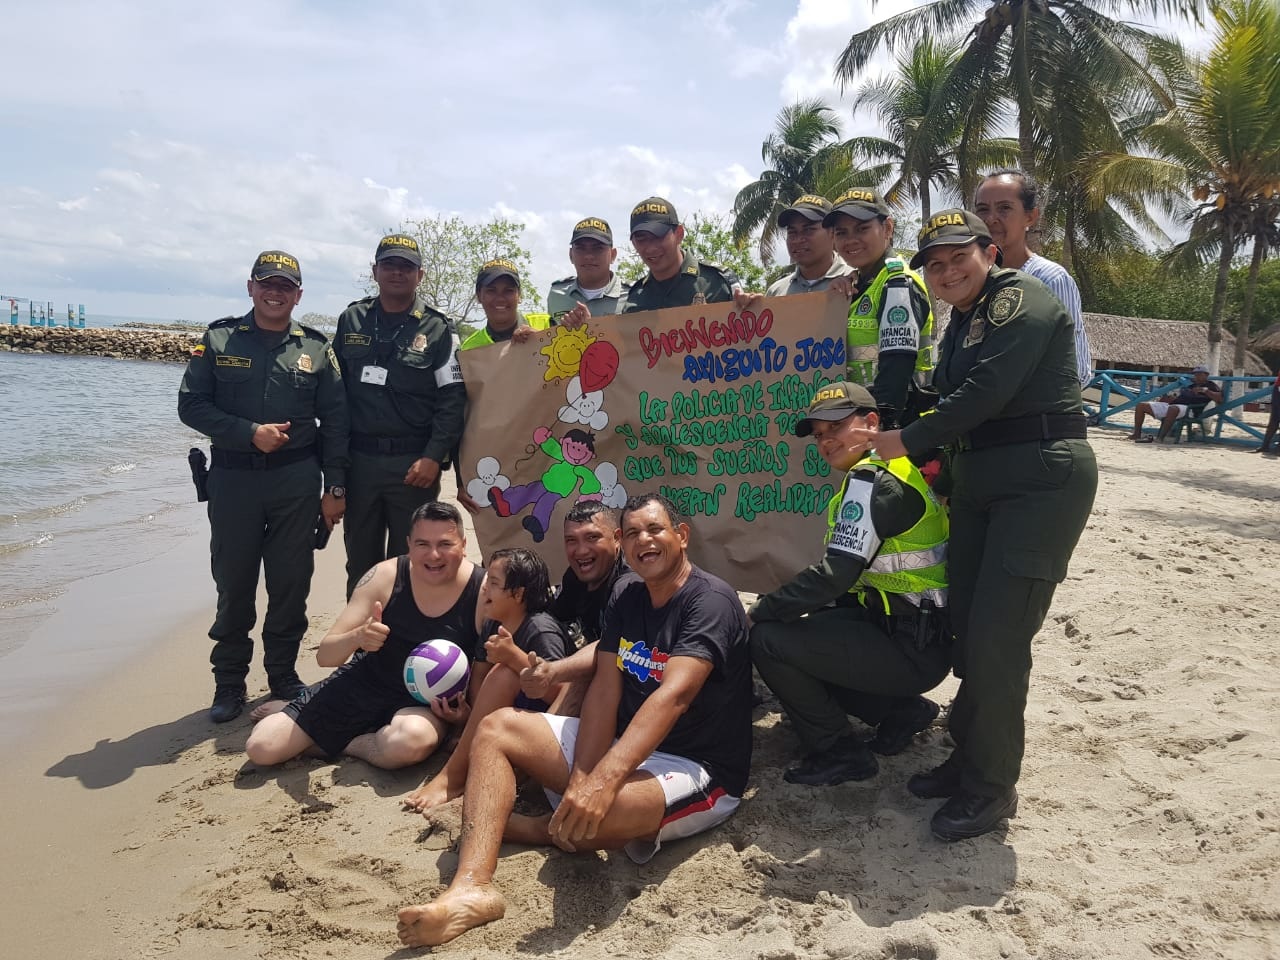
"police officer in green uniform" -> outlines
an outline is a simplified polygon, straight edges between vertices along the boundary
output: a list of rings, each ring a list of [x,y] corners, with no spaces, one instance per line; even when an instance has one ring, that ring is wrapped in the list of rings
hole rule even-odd
[[[212,439],[212,463],[207,482],[212,572],[218,594],[216,619],[210,631],[215,692],[210,719],[227,723],[242,711],[253,647],[249,634],[256,620],[255,600],[260,566],[265,572],[268,603],[262,631],[263,663],[273,698],[290,700],[304,688],[294,669],[299,643],[307,627],[306,602],[311,580],[318,508],[329,529],[343,516],[343,500],[329,492],[321,496],[321,472],[329,490],[345,486],[348,463],[348,412],[339,364],[323,334],[292,321],[292,310],[302,296],[299,261],[283,251],[265,251],[255,260],[247,286],[254,307],[242,318],[230,317],[212,323],[191,355],[179,392],[178,413],[183,423]]]
[[[409,518],[419,505],[438,498],[440,470],[461,437],[466,399],[451,320],[425,303],[417,291],[423,276],[421,252],[414,237],[395,233],[379,240],[372,271],[380,293],[351,303],[338,319],[335,346],[347,393],[351,430],[345,532],[348,598],[360,578],[377,563],[402,552],[409,532]]]
[[[1016,270],[998,269],[999,253],[980,217],[955,208],[941,212],[923,225],[912,267],[922,265],[932,291],[954,307],[934,379],[942,398],[935,409],[899,431],[867,433],[880,457],[892,458],[946,444],[952,446],[949,565],[951,622],[956,634],[954,669],[962,681],[948,718],[956,749],[939,768],[912,778],[907,787],[919,797],[949,797],[931,820],[934,834],[948,840],[981,835],[1017,811],[1017,782],[1024,750],[1024,714],[1031,662],[1031,645],[1090,513],[1097,484],[1097,464],[1087,439],[1076,366],[1073,320],[1045,284]]]
[[[870,455],[870,439],[850,442],[855,430],[873,436],[880,423],[875,399],[865,387],[842,381],[820,389],[795,429],[798,437],[814,436],[820,455],[845,478],[829,505],[825,555],[782,587],[758,599],[750,609],[752,658],[758,673],[782,703],[808,756],[783,774],[788,783],[831,785],[872,776],[878,767],[874,754],[897,754],[938,717],[938,705],[918,695],[935,687],[950,669],[950,639],[946,621],[948,516],[916,467],[905,457],[884,461]],[[868,744],[851,732],[848,713],[878,728]]]
[[[630,313],[697,304],[729,301],[742,292],[741,284],[733,272],[717,264],[700,261],[685,253],[682,247],[685,231],[674,206],[662,197],[650,197],[636,205],[630,216],[630,239],[638,254],[649,269],[648,273],[631,287],[624,312]]]
[[[535,314],[523,315],[517,310],[522,292],[518,267],[511,259],[496,258],[485,262],[479,269],[476,284],[477,298],[486,318],[486,325],[469,336],[462,343],[460,349],[465,350],[513,340],[520,343],[535,331],[548,329],[550,322],[549,314]]]
[[[767,288],[766,295],[772,297],[822,291],[829,288],[833,279],[852,275],[855,271],[835,253],[833,231],[823,222],[832,209],[832,203],[822,196],[806,194],[799,197],[778,216],[778,225],[784,232],[786,246],[790,260],[796,269],[777,280]]]
[[[839,196],[823,222],[833,230],[836,251],[857,273],[857,283],[852,287],[847,339],[849,380],[866,385],[878,400],[882,427],[889,430],[906,423],[924,406],[913,387],[924,387],[930,383],[934,362],[932,301],[922,279],[892,252],[895,225],[882,194],[868,188],[855,188]],[[844,282],[832,285],[844,290]]]
[[[622,314],[630,287],[611,269],[617,256],[609,223],[599,217],[587,217],[573,227],[569,252],[570,259],[575,268],[575,275],[553,282],[547,295],[547,308],[552,325],[564,324],[573,329],[592,317]]]

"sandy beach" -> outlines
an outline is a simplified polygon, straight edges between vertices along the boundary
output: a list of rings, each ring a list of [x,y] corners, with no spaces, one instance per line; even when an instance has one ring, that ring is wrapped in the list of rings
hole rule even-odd
[[[1102,476],[1096,509],[1036,646],[1019,814],[1006,831],[948,846],[930,837],[926,820],[937,803],[916,800],[904,789],[908,774],[941,761],[948,747],[938,726],[869,781],[816,790],[782,782],[796,743],[770,701],[757,711],[755,761],[747,800],[732,820],[709,835],[669,845],[645,867],[622,858],[506,847],[496,878],[510,902],[507,918],[435,951],[464,958],[534,955],[810,960],[1021,958],[1266,958],[1280,956],[1280,664],[1274,554],[1280,538],[1280,461],[1201,444],[1135,446],[1111,430],[1094,436]],[[3,757],[0,921],[7,956],[27,958],[219,957],[334,958],[407,957],[394,934],[396,907],[430,898],[453,873],[459,809],[453,804],[430,821],[400,811],[398,799],[442,762],[391,774],[354,762],[296,761],[275,770],[257,770],[242,757],[249,716],[219,728],[209,723],[208,625],[214,594],[206,573],[181,585],[205,605],[181,623],[166,622],[133,598],[137,630],[152,638],[142,654],[106,668],[93,689],[28,719],[27,732],[0,742]],[[342,553],[337,539],[319,558],[300,670],[308,680],[322,675],[311,653],[342,603]],[[207,548],[202,534],[174,562],[196,570]],[[952,679],[934,693],[945,704],[955,691]],[[250,694],[266,691],[256,665]]]

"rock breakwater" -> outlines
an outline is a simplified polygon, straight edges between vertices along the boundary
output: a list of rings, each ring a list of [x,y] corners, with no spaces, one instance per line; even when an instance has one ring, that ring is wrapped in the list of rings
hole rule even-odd
[[[0,350],[25,353],[45,353],[93,356],[154,361],[186,362],[191,350],[199,341],[201,331],[179,332],[110,328],[91,328],[75,329],[20,326],[0,326]]]

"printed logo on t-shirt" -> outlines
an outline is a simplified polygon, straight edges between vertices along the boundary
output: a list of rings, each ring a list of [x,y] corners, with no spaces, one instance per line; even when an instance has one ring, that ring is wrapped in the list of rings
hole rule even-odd
[[[620,637],[617,658],[617,667],[625,673],[630,673],[642,683],[650,681],[661,682],[669,655],[658,651],[652,651],[644,641],[631,641]]]

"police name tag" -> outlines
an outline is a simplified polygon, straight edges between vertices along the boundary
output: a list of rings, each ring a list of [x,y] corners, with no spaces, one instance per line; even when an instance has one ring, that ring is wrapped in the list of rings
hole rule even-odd
[[[360,382],[378,385],[385,385],[387,381],[388,372],[386,368],[375,365],[365,365],[361,371]]]

